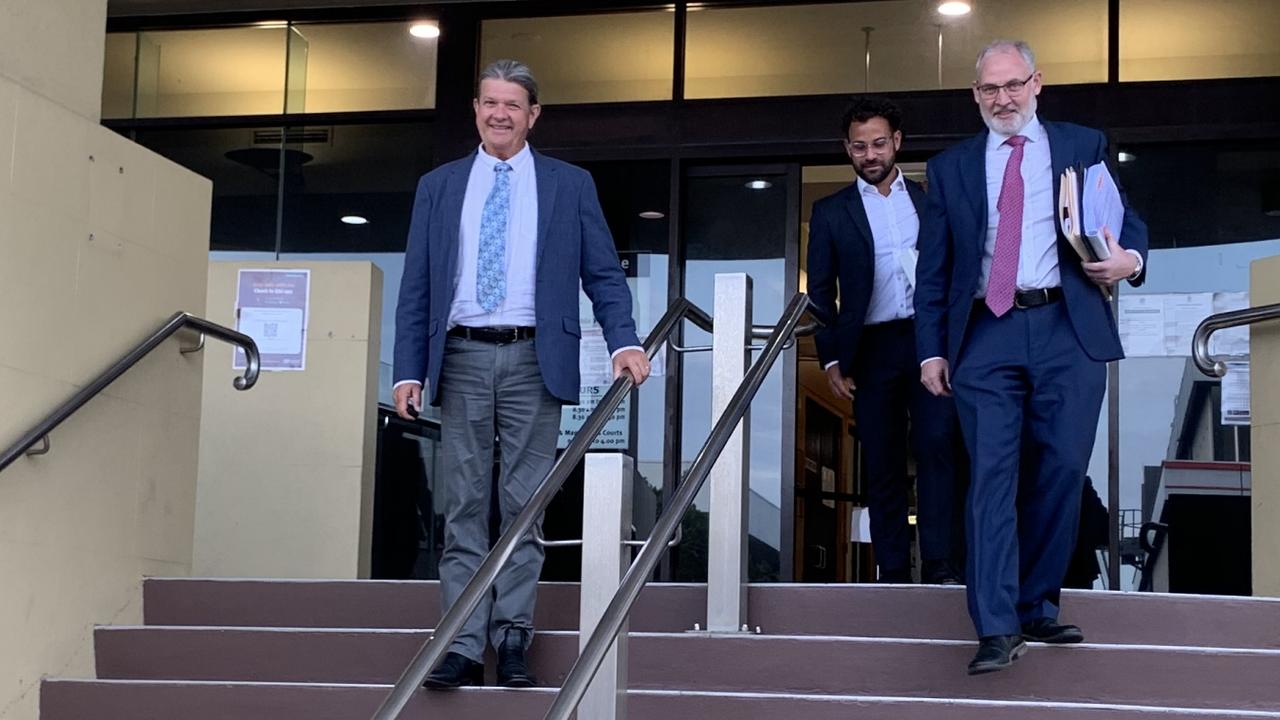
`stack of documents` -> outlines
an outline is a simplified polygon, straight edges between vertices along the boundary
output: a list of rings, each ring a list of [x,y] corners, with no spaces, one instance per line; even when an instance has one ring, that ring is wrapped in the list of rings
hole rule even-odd
[[[1110,253],[1107,242],[1103,234],[1103,227],[1107,228],[1119,243],[1123,223],[1124,209],[1116,184],[1105,164],[1100,162],[1084,170],[1083,185],[1080,180],[1080,173],[1075,167],[1068,167],[1063,173],[1060,184],[1059,199],[1059,221],[1063,233],[1082,260],[1093,262],[1110,258]]]

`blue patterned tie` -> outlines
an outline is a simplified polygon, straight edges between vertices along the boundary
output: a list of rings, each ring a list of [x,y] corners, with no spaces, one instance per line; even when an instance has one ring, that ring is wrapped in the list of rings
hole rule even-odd
[[[503,161],[494,166],[495,182],[484,204],[481,220],[477,268],[477,302],[487,312],[493,312],[501,303],[505,296],[506,285],[505,268],[505,245],[510,207],[510,188],[509,173],[512,167]]]

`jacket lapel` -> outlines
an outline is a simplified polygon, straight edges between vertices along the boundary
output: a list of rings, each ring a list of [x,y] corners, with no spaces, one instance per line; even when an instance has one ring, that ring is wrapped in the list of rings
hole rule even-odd
[[[918,216],[923,216],[926,210],[927,196],[920,184],[908,178],[903,178],[910,198]]]
[[[977,136],[961,157],[961,167],[962,185],[965,189],[969,204],[974,214],[973,219],[978,231],[972,234],[978,241],[980,250],[984,245],[986,232],[988,211],[987,204],[986,149],[988,131],[984,131],[981,135]]]
[[[856,182],[849,187],[849,196],[844,204],[862,241],[863,247],[869,252],[874,254],[874,238],[862,199],[860,186]]]
[[[538,152],[532,151],[534,163],[538,201],[537,240],[537,263],[539,268],[546,248],[550,221],[553,213],[557,182],[557,174],[554,165]]]
[[[1073,154],[1062,136],[1058,134],[1058,129],[1054,123],[1041,121],[1041,124],[1045,131],[1051,154],[1052,176],[1052,197],[1056,215],[1062,174],[1071,163]],[[1062,238],[1059,222],[1054,224],[1060,238]],[[1079,180],[1083,180],[1082,173]]]
[[[474,151],[470,157],[471,162],[460,162],[455,165],[446,180],[442,196],[442,214],[444,231],[442,235],[435,239],[438,244],[432,251],[432,257],[441,257],[445,259],[445,273],[443,277],[448,279],[452,286],[451,295],[456,292],[458,252],[460,240],[460,225],[467,184],[476,156]]]

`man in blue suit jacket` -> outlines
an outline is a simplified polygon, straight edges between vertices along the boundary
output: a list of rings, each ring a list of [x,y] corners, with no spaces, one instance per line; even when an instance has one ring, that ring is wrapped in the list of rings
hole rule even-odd
[[[808,247],[808,291],[816,311],[828,320],[815,337],[816,350],[834,395],[852,404],[862,449],[872,542],[881,582],[911,583],[911,527],[908,522],[908,444],[915,455],[921,582],[932,584],[958,584],[953,543],[953,519],[961,493],[957,480],[964,463],[954,405],[950,398],[935,397],[920,385],[913,327],[913,263],[921,214],[926,202],[924,190],[896,167],[896,154],[902,142],[900,109],[889,100],[863,97],[852,102],[841,121],[845,149],[858,177],[855,183],[815,203],[811,217]]]
[[[502,531],[506,530],[549,471],[555,457],[562,405],[579,402],[579,282],[589,297],[612,356],[615,377],[627,371],[638,385],[649,375],[649,363],[639,346],[631,311],[631,297],[589,173],[535,152],[525,141],[540,113],[536,81],[525,64],[501,59],[480,73],[474,107],[481,146],[476,152],[435,169],[420,180],[416,194],[397,309],[394,357],[395,401],[398,413],[408,419],[422,406],[424,382],[429,402],[441,406],[441,471],[437,478],[445,513],[445,546],[439,566],[444,607],[452,606],[489,549],[489,517],[495,434],[501,447],[498,489]],[[544,552],[527,536],[502,569],[491,597],[482,602],[426,685],[437,689],[482,683],[486,637],[498,651],[498,683],[511,688],[535,684],[524,657],[533,634],[533,606]]]
[[[1035,114],[1042,80],[1030,48],[1024,42],[996,41],[979,54],[973,94],[989,130],[936,156],[928,165],[929,208],[923,221],[915,301],[921,380],[935,395],[954,394],[973,467],[967,514],[969,611],[981,643],[968,671],[973,675],[1005,668],[1026,651],[1024,639],[1052,643],[1081,642],[1084,634],[1078,627],[1058,623],[1059,592],[1074,544],[1083,485],[1105,387],[1105,364],[1123,356],[1114,317],[1103,291],[1124,278],[1136,285],[1142,281],[1148,240],[1145,224],[1126,206],[1122,228],[1108,228],[1110,258],[1083,264],[1059,232],[1056,217],[1059,177],[1067,166],[1085,167],[1107,160],[1105,137],[1099,131],[1064,123],[1041,122]]]

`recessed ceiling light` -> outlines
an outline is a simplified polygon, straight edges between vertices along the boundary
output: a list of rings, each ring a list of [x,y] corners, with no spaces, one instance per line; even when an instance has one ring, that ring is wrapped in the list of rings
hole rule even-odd
[[[753,190],[764,190],[772,187],[772,183],[766,180],[760,179],[755,179],[746,183],[746,187]]]
[[[971,11],[971,7],[970,3],[963,0],[948,0],[938,4],[937,10],[940,14],[948,16],[960,16],[969,14]]]
[[[653,220],[665,218],[665,214],[659,211],[651,210],[647,210],[639,213],[640,218]]]
[[[1128,163],[1132,162],[1136,160],[1136,156],[1130,153],[1122,151],[1118,153],[1118,161],[1121,163]]]
[[[261,22],[254,23],[254,27],[265,29],[273,29],[288,28],[288,21],[263,21]]]
[[[440,34],[439,26],[433,22],[420,22],[412,25],[409,30],[410,34],[416,37],[426,39],[438,38]]]
[[[350,225],[364,225],[369,223],[368,219],[362,216],[356,215],[346,215],[341,217],[341,222]]]

